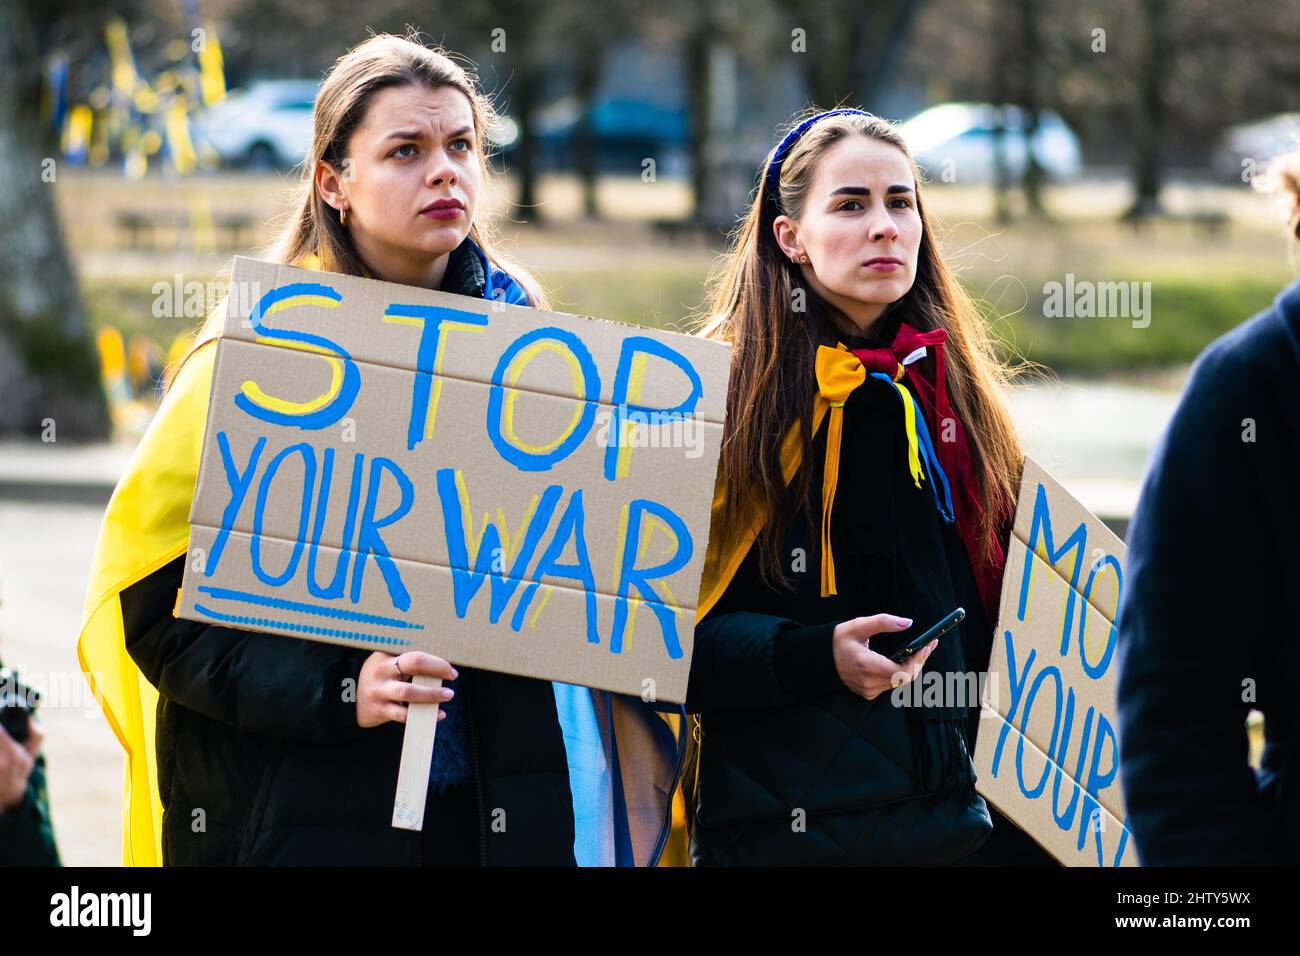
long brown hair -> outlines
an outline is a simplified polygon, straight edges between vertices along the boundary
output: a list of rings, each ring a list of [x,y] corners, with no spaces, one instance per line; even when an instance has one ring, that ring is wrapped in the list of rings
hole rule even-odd
[[[460,91],[470,103],[477,142],[484,144],[477,152],[485,186],[492,181],[488,149],[501,123],[489,98],[478,89],[474,75],[442,48],[429,48],[418,42],[419,34],[414,32],[403,38],[386,33],[372,36],[339,58],[321,83],[313,110],[313,134],[310,150],[301,164],[301,174],[287,223],[264,255],[268,261],[292,264],[311,254],[319,256],[321,270],[349,275],[370,276],[346,228],[339,223],[337,212],[324,201],[315,185],[315,169],[323,160],[341,171],[351,137],[364,120],[371,98],[386,88],[419,84],[431,89],[450,87]],[[523,286],[533,307],[550,308],[548,296],[532,274],[497,250],[494,223],[479,209],[468,235],[480,247],[493,267],[507,272]],[[225,311],[223,302],[206,317],[189,352],[220,335]]]
[[[751,206],[732,236],[732,245],[709,281],[711,305],[699,334],[732,345],[732,367],[719,472],[727,494],[715,533],[726,543],[738,539],[751,517],[751,502],[762,504],[766,521],[758,541],[761,574],[767,583],[787,586],[780,549],[789,520],[799,514],[811,518],[811,468],[802,468],[789,488],[782,473],[780,451],[787,430],[798,421],[805,462],[810,459],[816,348],[837,342],[836,309],[805,285],[801,271],[780,251],[771,228],[778,212],[799,220],[819,161],[833,145],[851,135],[867,136],[892,145],[907,156],[917,183],[916,200],[923,229],[913,287],[887,311],[920,331],[946,329],[946,376],[951,408],[968,432],[977,500],[985,502],[976,525],[987,561],[1016,496],[1024,455],[999,389],[1014,373],[997,358],[983,318],[939,255],[924,208],[920,175],[901,135],[887,120],[845,113],[818,121],[790,148],[780,172],[776,209],[768,192],[766,173],[775,150],[766,157]],[[794,311],[795,289],[801,289],[806,309]],[[796,116],[793,126],[818,110]]]

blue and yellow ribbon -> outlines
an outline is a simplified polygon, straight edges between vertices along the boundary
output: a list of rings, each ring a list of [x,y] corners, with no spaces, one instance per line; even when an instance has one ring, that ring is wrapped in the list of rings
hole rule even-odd
[[[823,345],[817,350],[815,365],[820,399],[826,403],[829,411],[822,494],[821,549],[821,597],[837,595],[833,549],[831,541],[831,523],[838,478],[843,426],[843,407],[849,396],[869,377],[881,380],[897,391],[902,405],[908,449],[908,471],[917,488],[921,488],[928,469],[937,508],[946,523],[954,520],[949,483],[935,453],[924,418],[915,398],[902,382],[904,367],[899,365],[893,378],[881,372],[867,372],[861,360],[841,343],[835,349]]]

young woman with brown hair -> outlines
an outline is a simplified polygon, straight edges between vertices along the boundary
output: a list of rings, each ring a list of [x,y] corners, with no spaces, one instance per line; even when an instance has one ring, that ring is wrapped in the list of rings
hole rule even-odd
[[[994,356],[985,324],[939,255],[914,162],[894,126],[861,110],[839,109],[800,118],[764,164],[754,200],[714,281],[712,310],[702,334],[732,344],[733,365],[709,552],[701,595],[687,707],[699,723],[692,856],[697,864],[940,864],[967,857],[984,843],[992,827],[989,810],[974,788],[973,754],[979,707],[972,680],[967,695],[908,693],[921,669],[958,677],[987,667],[1010,519],[1022,462],[1021,448],[999,391],[1010,375]],[[898,665],[886,656],[961,605],[968,615],[960,628]]]

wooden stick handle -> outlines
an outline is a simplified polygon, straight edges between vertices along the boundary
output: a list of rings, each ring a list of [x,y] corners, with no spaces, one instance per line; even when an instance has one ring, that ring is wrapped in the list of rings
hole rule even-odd
[[[440,707],[439,703],[411,703],[408,707],[392,822],[392,827],[418,831],[422,828],[433,751]],[[443,682],[441,678],[425,675],[415,675],[411,682],[418,687],[440,688]]]

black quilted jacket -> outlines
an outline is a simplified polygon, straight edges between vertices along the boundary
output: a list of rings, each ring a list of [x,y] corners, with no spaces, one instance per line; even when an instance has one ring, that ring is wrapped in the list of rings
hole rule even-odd
[[[162,850],[167,865],[413,865],[443,862],[515,865],[574,865],[574,823],[567,757],[551,682],[458,667],[457,702],[465,711],[471,746],[472,799],[456,800],[450,820],[431,789],[424,833],[393,828],[391,821],[404,724],[389,722],[364,730],[356,724],[356,703],[341,693],[346,680],[356,681],[368,651],[175,619],[170,612],[183,577],[181,558],[121,592],[127,650],[159,694],[156,725],[160,796],[164,807]],[[468,239],[451,257],[442,289],[482,297],[486,282],[481,261]],[[430,844],[446,836],[455,837],[454,846]],[[513,281],[498,271],[492,282]]]
[[[960,604],[969,612],[965,623],[941,642],[926,668],[958,672],[987,665],[991,637],[970,565],[954,525],[942,522],[927,481],[919,490],[908,475],[906,437],[897,393],[885,383],[868,380],[846,402],[832,539],[840,594],[820,598],[818,535],[801,519],[790,520],[783,550],[793,591],[774,590],[759,579],[756,549],[750,551],[725,595],[697,627],[686,709],[699,715],[701,738],[697,808],[692,835],[692,860],[697,864],[943,864],[964,857],[983,844],[992,827],[987,806],[974,790],[972,711],[961,710],[958,719],[924,725],[884,694],[870,702],[848,690],[838,678],[832,658],[831,633],[840,620],[883,612],[914,619],[912,630],[875,641],[871,647],[885,652],[914,637]],[[820,489],[826,428],[821,428],[806,466],[814,468],[813,489]]]
[[[159,694],[156,728],[160,795],[164,808],[162,850],[165,865],[417,865],[437,862],[436,847],[426,847],[421,833],[393,828],[391,822],[404,725],[392,721],[364,730],[356,724],[356,704],[342,693],[344,680],[356,680],[368,651],[175,619],[169,610],[182,580],[182,557],[121,593],[127,649]],[[566,753],[550,682],[458,667],[471,729],[475,800],[463,823],[478,832],[467,835],[468,856],[486,865],[573,865],[574,825]],[[437,796],[431,790],[428,816],[438,813]],[[490,825],[497,818],[508,822],[504,828]]]

